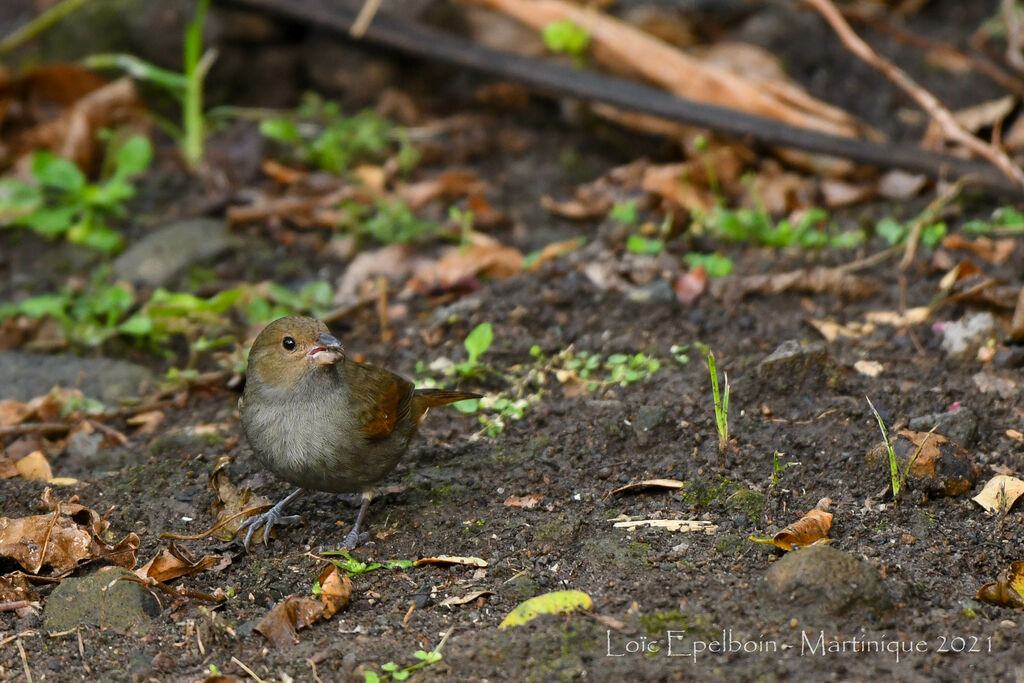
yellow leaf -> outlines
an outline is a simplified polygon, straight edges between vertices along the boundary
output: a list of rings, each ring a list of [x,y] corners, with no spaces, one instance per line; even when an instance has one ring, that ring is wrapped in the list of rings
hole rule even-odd
[[[592,600],[588,594],[577,590],[565,590],[543,594],[530,599],[520,604],[509,613],[499,626],[500,629],[522,625],[542,614],[565,614],[580,610],[592,609],[593,605]]]
[[[1019,497],[1024,494],[1024,481],[1016,477],[1000,474],[989,480],[979,494],[971,499],[984,508],[988,514],[992,515],[999,511],[1004,513],[1008,511]]]

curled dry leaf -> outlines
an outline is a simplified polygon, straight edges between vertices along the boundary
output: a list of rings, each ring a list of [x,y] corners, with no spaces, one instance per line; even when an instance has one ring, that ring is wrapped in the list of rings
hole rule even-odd
[[[329,564],[319,576],[320,596],[323,606],[323,618],[329,619],[342,608],[350,602],[353,589],[353,584],[349,576],[338,571],[337,565]]]
[[[420,566],[426,564],[451,564],[472,566],[481,567],[487,567],[488,563],[483,559],[471,556],[467,557],[443,555],[434,557],[420,558],[413,563],[413,566]]]
[[[931,309],[928,307],[914,307],[901,312],[897,311],[872,311],[867,313],[865,318],[868,323],[882,324],[897,327],[904,327],[921,324],[927,321],[931,314]]]
[[[543,247],[538,254],[530,263],[528,269],[532,272],[538,271],[543,264],[547,262],[574,251],[580,248],[585,242],[585,238],[577,238],[548,244]]]
[[[1010,510],[1017,499],[1024,495],[1024,481],[1016,477],[1000,474],[995,476],[986,483],[982,491],[971,499],[983,507],[989,515],[998,514],[1004,514]]]
[[[151,578],[159,582],[165,582],[183,576],[191,576],[210,568],[219,562],[221,558],[217,556],[205,556],[198,560],[193,560],[185,555],[188,552],[172,543],[162,550],[144,565],[135,570],[135,574],[142,579]]]
[[[996,265],[1000,265],[1006,262],[1013,254],[1017,246],[1017,240],[1013,238],[994,239],[982,236],[970,240],[959,233],[952,233],[943,238],[942,245],[945,249],[967,251],[977,257]]]
[[[708,283],[708,276],[704,265],[700,265],[678,277],[673,284],[673,289],[679,302],[684,305],[690,305],[706,291]]]
[[[475,171],[469,170],[447,170],[442,172],[435,177],[400,187],[397,193],[413,211],[417,211],[431,201],[439,198],[451,200],[474,194],[480,194],[486,190],[486,185]]]
[[[738,299],[754,294],[763,295],[790,292],[827,293],[846,299],[862,299],[877,293],[881,288],[879,283],[875,280],[854,275],[837,268],[816,267],[774,274],[749,276],[737,278],[721,278],[712,283],[713,293],[723,295],[728,299]]]
[[[102,540],[110,524],[93,510],[77,503],[77,495],[66,502],[55,499],[51,487],[43,492],[42,501],[46,514],[19,518],[0,518],[0,557],[9,557],[31,573],[39,573],[42,567],[49,566],[58,574],[70,571],[81,561],[102,558],[129,569],[135,567],[140,538],[132,532],[114,545]]]
[[[593,194],[587,195],[577,191],[577,196],[573,199],[559,202],[549,195],[543,195],[540,200],[542,207],[549,211],[561,217],[573,220],[587,220],[601,218],[611,209],[613,204],[610,198]]]
[[[282,647],[298,643],[297,631],[310,625],[320,618],[326,608],[322,603],[312,599],[291,594],[272,608],[260,621],[254,629],[266,637],[274,647]]]
[[[36,450],[16,461],[15,466],[19,474],[23,479],[30,480],[50,481],[53,477],[53,473],[48,461],[42,451]]]
[[[637,493],[651,488],[660,489],[669,489],[673,490],[682,488],[684,484],[682,480],[658,478],[660,479],[649,479],[631,483],[620,487],[613,490],[611,494],[616,495],[622,493]]]
[[[23,572],[12,572],[8,574],[0,575],[0,602],[14,602],[22,600],[33,601],[39,599],[39,595],[32,590],[27,578]]]
[[[977,599],[994,605],[1017,608],[1024,608],[1024,561],[1016,561],[998,577],[997,582],[985,584],[978,590]]]
[[[816,329],[827,341],[831,342],[841,337],[855,339],[868,335],[873,333],[877,328],[874,324],[870,323],[853,322],[844,324],[831,320],[822,320],[808,319],[806,322]]]
[[[535,509],[543,499],[543,494],[530,494],[524,496],[510,495],[504,502],[504,506],[526,509]]]
[[[800,519],[777,533],[773,538],[772,543],[783,550],[790,551],[795,548],[804,547],[828,540],[828,533],[831,527],[833,515],[820,509],[813,509]]]
[[[442,606],[449,606],[447,607],[462,605],[470,603],[484,596],[493,594],[493,592],[488,590],[477,590],[462,596],[451,596],[443,600],[439,604]]]
[[[268,498],[256,495],[248,488],[239,489],[228,478],[227,467],[232,461],[231,456],[222,456],[217,460],[209,479],[209,486],[217,494],[212,506],[216,524],[245,510],[253,507],[272,504]],[[233,539],[240,525],[245,521],[246,517],[238,517],[217,530],[214,536],[225,541]],[[252,540],[258,543],[263,541],[264,530],[262,526],[254,532]]]
[[[137,427],[136,435],[151,435],[156,433],[156,431],[165,418],[165,413],[159,410],[154,410],[139,413],[128,418],[127,423],[132,426]]]
[[[408,286],[415,291],[446,290],[480,277],[488,277],[498,279],[505,279],[521,272],[524,256],[517,248],[504,246],[495,242],[486,242],[470,245],[466,248],[451,248],[436,262],[426,267],[419,268],[413,281]]]
[[[0,400],[0,427],[6,427],[20,424],[28,418],[31,412],[27,404],[23,402],[10,399]]]

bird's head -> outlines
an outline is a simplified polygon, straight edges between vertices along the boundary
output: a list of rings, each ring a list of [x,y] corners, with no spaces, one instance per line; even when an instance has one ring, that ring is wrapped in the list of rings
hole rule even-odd
[[[309,373],[323,366],[336,363],[345,359],[344,350],[340,343],[330,332],[324,323],[312,317],[283,317],[267,325],[257,337],[249,353],[249,373],[265,383],[284,389],[294,387]]]

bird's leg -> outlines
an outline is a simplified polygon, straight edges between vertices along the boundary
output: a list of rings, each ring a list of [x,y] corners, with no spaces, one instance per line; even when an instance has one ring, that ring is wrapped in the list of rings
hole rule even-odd
[[[346,550],[353,550],[359,543],[368,539],[368,534],[358,532],[367,510],[369,504],[373,496],[373,491],[362,493],[362,502],[352,529],[346,537],[343,546]]]
[[[298,515],[284,516],[282,513],[285,507],[292,501],[304,492],[304,489],[300,488],[295,490],[264,513],[250,517],[240,525],[237,533],[240,533],[243,529],[248,528],[243,544],[247,552],[248,551],[251,538],[254,533],[259,527],[263,526],[264,538],[264,545],[268,543],[269,536],[274,526],[298,521],[302,518]]]

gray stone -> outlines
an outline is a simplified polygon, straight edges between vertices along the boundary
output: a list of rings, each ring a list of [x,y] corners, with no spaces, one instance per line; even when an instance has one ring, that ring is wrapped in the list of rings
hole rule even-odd
[[[133,245],[115,260],[113,268],[116,276],[133,282],[155,286],[165,286],[190,266],[208,262],[229,249],[242,247],[242,240],[230,232],[225,221],[202,218],[177,221],[155,230]]]
[[[0,399],[11,399],[25,401],[47,393],[55,386],[80,388],[86,396],[107,403],[114,403],[123,398],[141,396],[156,380],[147,368],[125,361],[100,358],[84,358],[68,354],[47,355],[15,351],[1,351],[0,356]]]
[[[121,633],[144,634],[148,628],[151,618],[160,613],[160,605],[147,588],[132,580],[135,574],[120,568],[113,568],[82,577],[65,578],[46,600],[44,611],[44,628],[50,632],[63,632],[85,625],[100,626]],[[121,577],[133,577],[123,580],[116,580]]]
[[[815,545],[788,553],[771,567],[765,575],[766,596],[775,603],[784,607],[788,611],[795,611],[805,615],[824,614],[834,616],[842,616],[863,608],[878,615],[894,609],[892,599],[876,569],[868,563],[849,554],[827,545]]]
[[[822,390],[835,387],[839,378],[838,368],[828,353],[824,343],[803,343],[793,340],[788,340],[779,345],[771,354],[759,363],[754,374],[762,391],[787,394],[811,390]]]
[[[657,278],[648,283],[633,290],[628,294],[628,298],[631,302],[640,304],[661,305],[672,305],[679,302],[671,284],[666,280],[662,278]]]
[[[950,440],[964,447],[970,447],[976,440],[978,420],[973,411],[965,407],[961,407],[956,410],[919,416],[910,419],[908,425],[910,430],[927,432],[936,426],[936,432],[945,436]]]
[[[645,405],[640,407],[635,418],[632,425],[638,441],[639,445],[646,445],[652,438],[651,432],[663,424],[667,421],[667,413],[666,409],[660,406],[653,406]]]
[[[943,339],[941,343],[943,349],[949,356],[957,358],[970,358],[974,356],[979,348],[991,337],[995,334],[995,318],[990,312],[986,311],[965,317],[958,321],[947,323],[943,329]]]

